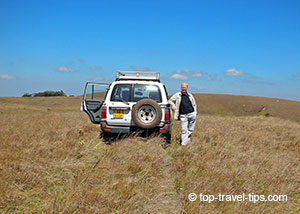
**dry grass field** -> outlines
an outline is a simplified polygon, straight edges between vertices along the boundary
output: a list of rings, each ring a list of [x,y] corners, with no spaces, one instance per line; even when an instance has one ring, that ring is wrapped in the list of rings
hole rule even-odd
[[[237,116],[254,116],[267,115],[295,121],[300,123],[300,102],[293,101],[287,100],[270,98],[249,96],[231,95],[207,94],[197,94],[195,97],[199,106],[199,112],[202,114],[218,115]]]
[[[300,125],[299,102],[271,99],[267,101],[247,97],[241,98],[235,97],[230,101],[221,96],[198,95],[199,113],[192,143],[187,147],[179,147],[180,129],[178,121],[173,122],[171,145],[165,149],[163,139],[157,136],[146,139],[131,136],[117,141],[109,145],[104,144],[99,137],[99,126],[90,124],[87,115],[80,111],[80,97],[16,98],[0,98],[0,213],[150,213],[269,213],[300,213]],[[226,194],[237,195],[243,193],[261,195],[287,195],[287,201],[275,202],[227,202],[215,201],[211,203],[199,201],[190,202],[187,195],[192,192],[199,194]],[[260,111],[261,107],[267,105],[266,109]]]

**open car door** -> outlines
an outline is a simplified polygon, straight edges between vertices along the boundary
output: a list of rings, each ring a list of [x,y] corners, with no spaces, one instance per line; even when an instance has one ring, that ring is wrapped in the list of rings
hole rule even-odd
[[[101,123],[100,122],[101,116],[101,108],[104,102],[108,88],[109,88],[109,84],[105,83],[99,83],[87,82],[85,86],[85,88],[83,98],[81,105],[81,110],[87,113],[92,123],[97,124]]]

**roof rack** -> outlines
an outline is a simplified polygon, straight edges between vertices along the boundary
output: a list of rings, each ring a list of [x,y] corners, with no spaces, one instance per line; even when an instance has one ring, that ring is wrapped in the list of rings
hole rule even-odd
[[[147,80],[156,81],[160,81],[160,73],[158,72],[153,72],[135,71],[118,71],[116,75],[116,81],[119,80]]]

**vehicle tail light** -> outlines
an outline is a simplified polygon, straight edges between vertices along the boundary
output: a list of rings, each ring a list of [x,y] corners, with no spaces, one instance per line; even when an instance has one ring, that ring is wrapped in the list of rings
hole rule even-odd
[[[104,119],[107,117],[107,108],[104,106],[101,111],[101,118]]]
[[[169,125],[166,125],[158,131],[163,132],[165,132],[167,130],[168,126]]]
[[[170,111],[171,110],[167,109],[165,111],[165,116],[164,120],[166,121],[170,121]]]

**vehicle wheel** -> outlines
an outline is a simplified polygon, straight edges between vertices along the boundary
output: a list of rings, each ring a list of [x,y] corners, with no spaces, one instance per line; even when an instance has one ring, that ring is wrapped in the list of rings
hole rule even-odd
[[[171,134],[167,134],[169,135],[165,135],[164,138],[166,142],[166,143],[170,144],[171,142]]]
[[[147,129],[156,127],[161,121],[162,116],[162,112],[160,107],[157,103],[157,102],[151,99],[143,99],[139,101],[133,106],[132,113],[132,118],[135,124],[141,128],[143,128]]]
[[[104,133],[102,132],[99,137],[100,137],[105,144],[110,144],[112,139],[112,136],[110,134],[106,133]]]

